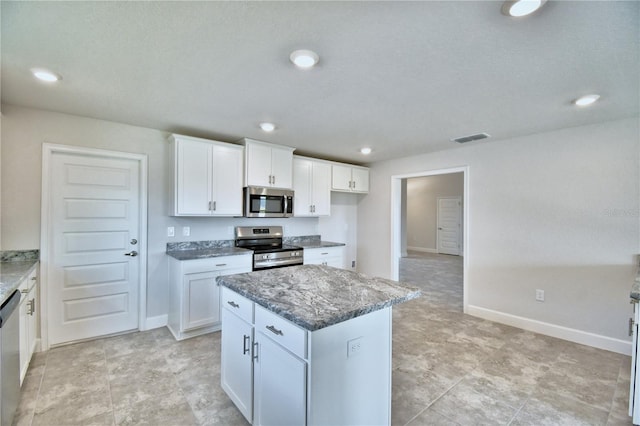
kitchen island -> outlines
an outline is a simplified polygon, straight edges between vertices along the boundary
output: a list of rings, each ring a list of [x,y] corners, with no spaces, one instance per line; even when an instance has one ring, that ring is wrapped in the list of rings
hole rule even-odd
[[[419,297],[419,290],[390,280],[369,277],[350,271],[319,265],[305,265],[218,277],[217,281],[222,287],[222,387],[251,424],[364,425],[391,424],[391,338],[392,306]]]

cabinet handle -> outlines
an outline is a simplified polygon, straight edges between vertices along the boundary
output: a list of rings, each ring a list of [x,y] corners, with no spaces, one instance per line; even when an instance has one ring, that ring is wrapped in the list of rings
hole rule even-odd
[[[322,252],[324,253],[321,253],[321,255],[327,255],[330,253],[326,252]]]
[[[228,301],[227,303],[234,308],[239,308],[239,305],[233,301]]]
[[[250,350],[250,345],[247,344],[250,342],[250,336],[248,335],[243,335],[243,355],[246,355]]]
[[[254,354],[252,358],[254,361],[258,361],[258,342],[254,342],[253,344],[254,350]]]
[[[29,304],[29,308],[27,314],[29,315],[33,315],[35,311],[35,299],[36,298],[32,299],[28,302]]]
[[[216,264],[216,267],[220,267],[228,265],[225,263],[221,263],[223,264]]]
[[[310,213],[314,212],[313,211],[313,207],[311,204],[309,207]]]
[[[27,294],[29,291],[29,289],[22,289],[21,292],[23,294]]]
[[[217,202],[215,201],[213,201],[213,211],[216,211],[217,207]]]
[[[266,326],[266,329],[277,335],[283,336],[283,332],[280,330],[276,328],[272,325],[268,326]]]
[[[31,277],[31,281],[36,281],[37,279],[37,277],[33,276],[35,277]],[[134,242],[133,244],[135,244]]]
[[[276,181],[276,176],[275,175],[271,176],[273,177],[273,182],[271,183],[275,185]]]
[[[635,324],[634,325],[634,320],[633,318],[629,318],[629,324],[628,335],[631,336],[633,335],[633,328]]]

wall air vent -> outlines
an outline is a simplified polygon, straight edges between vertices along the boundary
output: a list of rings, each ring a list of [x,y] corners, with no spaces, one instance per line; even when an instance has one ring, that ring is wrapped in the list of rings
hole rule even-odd
[[[475,134],[456,138],[450,140],[459,143],[465,143],[478,140],[485,139],[490,137],[490,135],[486,133],[477,133],[479,134]]]

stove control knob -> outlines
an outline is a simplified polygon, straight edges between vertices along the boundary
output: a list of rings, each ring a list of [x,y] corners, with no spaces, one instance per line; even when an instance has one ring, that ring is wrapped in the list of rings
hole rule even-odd
[[[261,257],[264,259],[269,259],[269,255],[267,254],[266,254]]]

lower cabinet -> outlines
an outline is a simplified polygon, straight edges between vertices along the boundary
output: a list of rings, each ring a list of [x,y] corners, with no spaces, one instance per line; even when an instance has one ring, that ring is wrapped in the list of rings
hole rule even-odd
[[[344,269],[345,267],[345,246],[333,246],[335,247],[311,248],[313,249],[305,248],[304,251],[304,264],[319,264]]]
[[[261,332],[256,332],[256,352],[254,356],[254,410],[253,425],[304,425],[306,421],[306,362],[294,355]]]
[[[21,293],[21,299],[19,309],[19,347],[20,369],[20,383],[22,384],[29,366],[30,361],[35,350],[37,341],[38,311],[38,302],[37,267],[19,286]]]
[[[633,424],[640,424],[640,375],[639,362],[640,348],[638,336],[640,321],[640,304],[636,301],[632,300],[634,308],[634,316],[630,323],[630,331],[632,334],[632,358],[630,383],[629,406],[629,416],[631,416]]]
[[[169,258],[170,300],[170,307],[168,317],[168,327],[176,339],[180,340],[214,331],[219,330],[221,321],[220,312],[220,288],[216,282],[216,278],[221,275],[227,275],[251,271],[251,253],[247,255],[228,256],[180,261],[174,258]]]
[[[254,425],[390,424],[391,380],[391,308],[386,308],[312,332],[307,331],[223,286],[222,291],[221,383],[223,389],[248,421]]]

